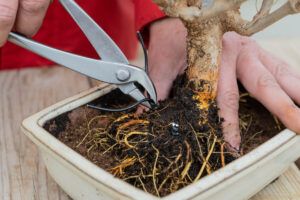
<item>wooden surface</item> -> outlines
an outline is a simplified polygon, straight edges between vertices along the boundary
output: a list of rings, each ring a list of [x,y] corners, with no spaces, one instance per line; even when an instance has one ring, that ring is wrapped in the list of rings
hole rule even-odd
[[[20,130],[21,121],[26,117],[56,102],[89,88],[89,84],[87,78],[83,77],[78,74],[62,68],[54,68],[50,69],[30,69],[19,71],[14,71],[0,72],[0,165],[0,200],[34,200],[63,200],[68,199],[67,195],[60,189],[48,174],[42,161],[34,144],[28,140],[24,134]]]
[[[69,70],[61,68],[54,68],[46,69],[28,69],[20,71],[4,71],[0,72],[0,170],[0,200],[29,200],[33,199],[42,200],[66,200],[70,198],[59,188],[48,174],[35,146],[21,133],[20,128],[21,121],[28,116],[46,107],[86,89],[91,86],[90,81],[86,78]],[[271,184],[251,199],[253,200],[296,200],[300,199],[300,171],[294,166],[293,166],[275,182]],[[263,43],[267,49],[272,50],[275,54],[288,60],[294,66],[300,66],[300,40],[296,41],[278,43],[269,42]]]
[[[300,198],[300,172],[296,165],[292,165],[285,173],[280,176],[277,180],[270,184],[265,188],[253,197],[252,196],[251,200],[299,200]]]

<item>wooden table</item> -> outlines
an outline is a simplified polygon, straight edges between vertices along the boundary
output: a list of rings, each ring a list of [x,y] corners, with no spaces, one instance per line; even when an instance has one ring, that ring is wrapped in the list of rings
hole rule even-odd
[[[39,200],[59,200],[68,199],[67,195],[60,189],[47,172],[40,156],[34,144],[26,138],[26,137],[20,130],[20,125],[23,119],[28,116],[56,102],[73,95],[90,87],[88,79],[76,73],[66,69],[60,68],[54,68],[50,69],[28,69],[20,71],[10,71],[0,72],[0,166],[0,200],[30,200],[34,199]]]
[[[0,169],[0,199],[5,200],[16,199],[29,200],[33,199],[42,200],[65,200],[69,198],[52,179],[49,175],[34,144],[28,140],[20,130],[21,121],[26,117],[52,104],[71,96],[92,86],[92,83],[85,77],[66,69],[55,67],[54,68],[34,69],[28,69],[20,71],[4,71],[0,72]],[[293,165],[276,181],[268,186],[258,194],[251,199],[253,200],[295,200],[300,199],[300,173],[298,168]],[[288,54],[294,55],[294,59],[288,59],[294,64],[300,63],[300,45],[296,47],[295,42],[290,42],[288,47],[283,48],[279,44],[270,43],[269,48],[277,54],[283,57],[290,58]]]

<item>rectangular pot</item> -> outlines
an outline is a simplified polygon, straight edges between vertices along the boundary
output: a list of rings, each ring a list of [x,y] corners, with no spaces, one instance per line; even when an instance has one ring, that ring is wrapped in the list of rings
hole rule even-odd
[[[91,89],[53,105],[24,120],[22,124],[22,130],[37,146],[43,158],[48,171],[55,181],[61,186],[63,190],[75,200],[84,199],[161,199],[137,188],[115,177],[97,166],[61,142],[42,127],[46,122],[64,113],[72,110],[96,99],[106,94],[115,89],[115,86],[110,86],[105,84]],[[208,200],[232,200],[247,199],[259,191],[282,173],[293,162],[300,157],[300,137],[289,130],[284,130],[251,152],[227,165],[223,168],[180,190],[163,198],[167,200],[191,199]]]

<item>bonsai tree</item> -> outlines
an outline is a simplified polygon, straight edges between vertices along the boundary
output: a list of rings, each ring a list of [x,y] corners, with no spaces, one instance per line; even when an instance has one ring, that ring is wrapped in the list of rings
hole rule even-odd
[[[169,17],[177,17],[181,19],[186,28],[188,33],[187,38],[187,59],[188,67],[186,72],[187,78],[186,85],[194,91],[194,100],[196,100],[197,106],[202,112],[207,110],[211,105],[215,103],[216,98],[222,47],[222,37],[225,32],[234,31],[245,36],[250,36],[260,31],[288,15],[300,12],[300,0],[289,0],[275,11],[270,12],[275,0],[263,0],[260,9],[251,21],[244,20],[240,14],[240,6],[247,0],[213,0],[209,1],[205,0],[153,0]]]
[[[64,142],[99,166],[131,184],[145,191],[158,196],[165,196],[178,190],[225,166],[241,154],[236,155],[227,148],[222,133],[222,121],[219,117],[216,101],[217,87],[222,47],[222,37],[225,32],[234,31],[242,35],[249,36],[263,29],[287,15],[300,12],[300,0],[290,0],[278,9],[270,13],[274,0],[264,0],[259,11],[250,22],[241,18],[239,11],[240,5],[247,0],[216,0],[211,2],[199,0],[152,0],[163,9],[168,16],[181,18],[188,32],[187,39],[188,67],[184,76],[176,78],[172,91],[172,97],[160,103],[157,109],[152,109],[137,116],[132,112],[111,113],[105,112],[100,112],[82,107],[67,114],[70,122],[62,133],[57,134],[61,118],[55,119],[46,124],[45,128],[51,132]],[[127,105],[132,101],[115,90],[96,101],[103,105],[109,104],[118,107]],[[263,111],[271,120],[265,126],[275,127],[275,121],[267,110],[253,110],[254,120],[267,122],[266,117],[258,118]],[[248,132],[249,137],[246,141],[252,141],[255,135],[263,132],[260,127],[254,127],[252,134]],[[251,125],[248,109],[244,121],[246,133]],[[263,142],[261,138],[252,143],[256,145]],[[252,102],[254,108],[258,108],[259,103]],[[277,124],[279,128],[272,132],[276,134],[281,127]],[[254,115],[256,111],[259,115]]]

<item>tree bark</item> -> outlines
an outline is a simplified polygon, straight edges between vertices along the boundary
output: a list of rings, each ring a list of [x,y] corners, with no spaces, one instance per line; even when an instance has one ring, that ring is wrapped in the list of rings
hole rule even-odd
[[[210,102],[216,98],[217,90],[217,86],[219,74],[219,67],[221,60],[222,43],[222,39],[223,33],[222,26],[218,18],[214,18],[209,20],[205,20],[202,22],[184,22],[188,32],[187,39],[187,59],[188,66],[187,71],[188,85],[195,93],[194,99],[197,100],[197,103],[200,109],[208,108]]]

